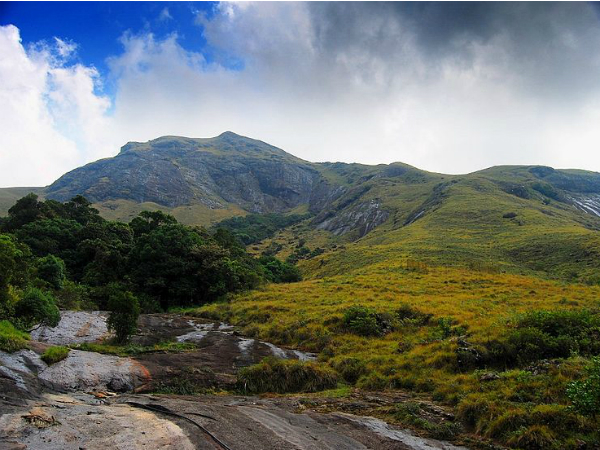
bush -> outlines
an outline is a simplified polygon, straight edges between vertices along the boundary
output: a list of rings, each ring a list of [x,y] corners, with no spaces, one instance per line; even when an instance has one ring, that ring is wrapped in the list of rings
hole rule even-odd
[[[369,308],[361,306],[352,306],[345,311],[343,318],[343,325],[346,330],[355,334],[366,337],[371,336],[380,336],[384,334],[389,325],[382,316],[378,314]]]
[[[590,365],[586,368],[587,378],[580,381],[575,381],[569,384],[566,392],[573,405],[573,408],[582,415],[596,417],[600,411],[600,357],[594,357]]]
[[[405,324],[410,324],[414,325],[419,326],[427,325],[433,317],[434,314],[424,313],[417,309],[403,302],[396,311],[397,318]]]
[[[36,288],[30,288],[25,293],[22,299],[18,301],[15,307],[15,313],[16,319],[21,326],[26,329],[31,329],[34,325],[56,327],[60,320],[60,313],[53,297],[50,293],[42,291]]]
[[[332,363],[332,367],[341,375],[343,379],[349,383],[353,384],[357,382],[359,378],[367,373],[367,370],[365,362],[357,358],[350,357],[346,357],[341,359],[337,360]]]
[[[49,348],[42,354],[41,359],[49,365],[56,363],[64,359],[69,355],[70,349],[66,347],[62,346],[54,346]]]
[[[0,351],[13,352],[22,349],[27,348],[28,344],[27,342],[30,338],[28,334],[19,330],[10,322],[6,320],[2,320],[0,323]]]
[[[584,311],[536,311],[528,313],[517,320],[514,329],[507,333],[502,339],[487,342],[488,363],[494,365],[502,365],[506,367],[517,365],[523,365],[543,359],[568,357],[573,353],[584,355],[600,355],[600,314]]]
[[[284,360],[272,357],[268,357],[255,365],[241,369],[238,375],[238,381],[240,388],[249,393],[255,393],[274,392],[278,393],[297,392],[314,392],[332,388],[336,386],[338,380],[336,374],[329,368],[314,362],[302,362],[298,360]]]
[[[81,284],[66,280],[63,284],[62,288],[58,291],[55,294],[57,306],[62,309],[69,310],[91,310],[98,309],[97,306],[90,298],[89,290],[86,285]]]
[[[517,213],[513,212],[508,212],[510,213],[506,213],[501,216],[505,219],[510,219],[515,218],[517,217]]]
[[[288,283],[301,281],[302,279],[299,269],[295,265],[281,261],[274,257],[270,256],[262,256],[259,260],[265,271],[266,277],[269,281],[277,283]]]
[[[119,343],[125,343],[137,330],[137,321],[140,313],[140,309],[137,298],[130,291],[122,291],[118,289],[109,295],[108,306],[111,312],[107,321],[108,329],[116,333],[115,340]]]

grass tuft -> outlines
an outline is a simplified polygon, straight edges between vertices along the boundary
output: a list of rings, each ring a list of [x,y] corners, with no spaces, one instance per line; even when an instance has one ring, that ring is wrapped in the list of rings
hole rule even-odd
[[[0,321],[0,350],[11,353],[23,349],[28,348],[28,341],[30,338],[28,334],[19,330],[10,322],[6,320]]]
[[[67,357],[70,351],[69,347],[59,346],[54,346],[49,348],[42,354],[41,359],[49,365],[51,365],[63,360]]]

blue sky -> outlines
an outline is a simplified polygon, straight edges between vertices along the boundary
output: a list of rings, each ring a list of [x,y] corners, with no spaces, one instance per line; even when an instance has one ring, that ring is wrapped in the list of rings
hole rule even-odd
[[[0,2],[0,25],[14,24],[20,29],[22,42],[26,46],[57,37],[77,44],[76,60],[86,65],[93,65],[107,81],[104,85],[105,91],[112,96],[114,87],[110,83],[106,58],[122,51],[121,37],[126,33],[153,33],[159,40],[175,33],[179,44],[187,50],[201,52],[209,61],[213,59],[215,53],[208,47],[203,35],[203,28],[197,21],[198,14],[206,14],[209,18],[213,15],[216,2],[116,2]]]
[[[0,2],[0,152],[0,186],[47,185],[67,171],[98,158],[114,156],[127,141],[146,141],[166,134],[208,138],[229,130],[265,141],[307,160],[356,162],[374,164],[400,161],[434,172],[463,173],[503,164],[535,164],[600,171],[600,24],[597,5],[582,2],[530,3],[427,2],[419,3],[307,2],[225,3],[179,2]]]

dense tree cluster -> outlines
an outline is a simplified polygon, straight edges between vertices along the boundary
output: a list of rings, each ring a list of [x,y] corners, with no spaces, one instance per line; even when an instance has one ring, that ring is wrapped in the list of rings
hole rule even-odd
[[[8,319],[25,330],[40,324],[55,325],[59,319],[57,307],[113,309],[131,323],[141,311],[165,310],[170,307],[200,305],[217,299],[228,293],[253,288],[265,281],[278,282],[298,281],[300,277],[296,268],[273,258],[257,259],[248,254],[244,246],[232,232],[222,228],[211,231],[178,223],[175,218],[160,211],[141,213],[128,224],[104,220],[84,197],[78,196],[65,203],[50,200],[39,201],[36,195],[31,194],[18,201],[9,211],[9,215],[0,221],[0,320]],[[121,340],[132,331],[126,320],[118,321],[116,317],[110,324]]]

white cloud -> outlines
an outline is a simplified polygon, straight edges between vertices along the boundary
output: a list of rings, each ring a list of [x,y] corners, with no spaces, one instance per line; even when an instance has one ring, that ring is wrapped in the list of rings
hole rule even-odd
[[[74,45],[61,40],[56,40],[56,46],[37,46],[28,52],[22,47],[18,28],[9,25],[0,28],[0,121],[2,128],[0,135],[0,186],[37,186],[49,184],[66,171],[92,159],[105,155],[112,150],[114,142],[107,143],[103,136],[106,126],[104,114],[109,106],[108,100],[94,93],[94,85],[97,75],[94,69],[78,65],[65,66],[61,61],[65,61],[75,50]]]
[[[368,163],[403,161],[428,170],[455,173],[472,171],[497,164],[542,164],[600,169],[600,153],[596,151],[600,130],[593,122],[599,113],[600,83],[582,101],[564,101],[569,83],[552,71],[552,64],[583,60],[583,53],[600,41],[600,33],[590,31],[586,11],[572,13],[565,26],[576,24],[590,41],[573,56],[573,39],[562,39],[571,53],[567,58],[558,43],[550,49],[555,55],[544,54],[542,71],[521,55],[505,29],[480,40],[463,34],[440,41],[451,49],[423,49],[418,30],[405,17],[370,9],[369,15],[360,12],[371,7],[365,4],[356,14],[342,14],[338,21],[304,3],[223,4],[209,21],[204,14],[197,18],[210,45],[221,50],[223,62],[232,55],[244,58],[244,71],[230,71],[217,64],[207,64],[201,55],[181,49],[175,36],[159,42],[150,35],[129,37],[124,40],[124,53],[113,60],[113,67],[120,75],[116,112],[118,127],[127,126],[132,139],[150,139],[162,134],[181,134],[191,136],[211,136],[228,129],[273,143],[298,156],[312,161],[337,160]],[[519,37],[530,54],[544,36]],[[548,86],[553,86],[557,92],[547,93]],[[581,79],[591,70],[587,65]],[[545,72],[547,80],[538,77]]]
[[[173,20],[173,18],[170,13],[169,9],[166,7],[162,9],[159,15],[159,21],[166,21]]]
[[[70,63],[77,44],[63,40],[24,51],[14,27],[1,28],[0,95],[0,117],[11,131],[0,136],[1,184],[44,184],[77,165],[104,156],[113,156],[126,141],[152,139],[162,135],[213,136],[227,130],[264,140],[311,161],[337,160],[375,164],[402,161],[431,171],[462,173],[498,164],[539,164],[600,170],[600,126],[600,77],[600,31],[589,5],[558,4],[542,8],[529,5],[475,5],[472,20],[465,25],[460,10],[454,27],[448,24],[451,13],[430,11],[431,5],[412,6],[426,10],[408,13],[396,4],[222,3],[211,16],[199,15],[197,20],[212,51],[211,63],[200,53],[182,48],[176,34],[160,40],[150,34],[127,34],[122,37],[123,51],[109,58],[109,68],[117,86],[111,117],[107,116],[110,101],[96,93],[101,81],[94,68]],[[243,69],[229,67],[231,61],[243,61]]]

